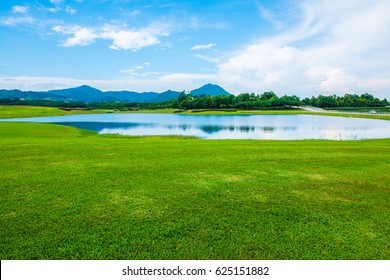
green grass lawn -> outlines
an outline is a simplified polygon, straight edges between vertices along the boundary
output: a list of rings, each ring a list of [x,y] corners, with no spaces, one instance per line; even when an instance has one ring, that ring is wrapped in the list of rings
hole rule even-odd
[[[51,116],[61,116],[75,114],[80,114],[103,113],[107,113],[112,111],[110,110],[97,109],[93,110],[72,110],[68,111],[57,108],[52,107],[30,106],[14,106],[0,105],[0,118],[15,118],[28,117]]]
[[[73,114],[116,113],[152,113],[169,114],[174,113],[175,109],[162,109],[152,110],[144,109],[136,111],[117,111],[101,109],[87,110],[86,111],[78,110],[65,111],[58,108],[33,106],[14,106],[0,105],[0,118],[15,118],[28,117],[51,116],[60,116]],[[202,112],[198,112],[194,113],[190,111],[186,111],[180,114],[207,115],[214,115],[249,114],[304,114],[315,115],[334,116],[377,119],[390,120],[390,115],[359,114],[343,113],[338,112],[320,113],[310,112],[298,109],[296,110],[238,110],[234,112],[218,111],[214,111],[210,110]]]
[[[102,135],[69,127],[46,124],[0,123],[0,259],[389,259],[390,245],[390,139],[357,141],[264,141],[242,140],[206,140],[178,137],[126,137]]]
[[[183,112],[179,114],[204,115],[230,115],[245,114],[243,115],[254,114],[259,115],[280,114],[287,115],[298,114],[330,116],[348,117],[359,118],[379,119],[384,120],[390,120],[390,115],[370,114],[360,114],[344,112],[337,112],[331,111],[322,113],[318,112],[311,112],[299,109],[293,110],[246,110],[228,111],[208,110],[200,112],[191,112],[191,110]],[[175,109],[169,109],[147,110],[142,109],[137,111],[126,111],[114,112],[117,113],[163,113],[167,114],[174,113]]]

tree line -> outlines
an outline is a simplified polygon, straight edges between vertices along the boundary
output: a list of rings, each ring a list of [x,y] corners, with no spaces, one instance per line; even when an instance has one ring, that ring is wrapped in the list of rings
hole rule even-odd
[[[187,94],[182,94],[176,99],[174,99],[165,103],[169,108],[190,109],[209,109],[216,108],[223,109],[227,108],[236,109],[245,109],[249,110],[258,109],[286,109],[295,108],[299,106],[306,105],[323,108],[356,107],[385,107],[390,105],[386,98],[381,100],[368,93],[360,94],[362,95],[352,94],[346,94],[343,96],[338,96],[334,95],[326,96],[321,95],[314,97],[301,99],[295,95],[289,96],[286,95],[279,97],[273,92],[271,91],[262,94],[248,93],[243,93],[236,96],[232,95],[226,96],[199,96],[195,97]]]
[[[343,96],[339,96],[333,95],[327,96],[319,95],[318,97],[306,98],[301,101],[306,105],[310,105],[315,107],[326,108],[354,107],[384,107],[390,105],[386,98],[381,100],[368,93],[365,93],[360,95],[354,94],[346,94]]]
[[[316,107],[325,108],[358,107],[384,107],[389,105],[387,99],[379,99],[368,93],[359,95],[355,94],[346,94],[343,96],[338,96],[334,95],[326,96],[321,95],[308,98],[301,99],[295,95],[289,96],[286,95],[279,97],[271,91],[260,94],[250,93],[243,93],[236,96],[232,95],[208,96],[210,95],[198,96],[193,96],[189,94],[182,93],[179,97],[168,101],[157,103],[123,102],[94,102],[90,103],[47,100],[27,100],[15,98],[13,99],[0,99],[0,104],[6,105],[22,105],[45,106],[69,108],[82,108],[91,109],[95,108],[121,110],[152,109],[174,108],[186,110],[189,109],[243,109],[247,110],[262,109],[288,109],[295,108],[302,105],[308,105]]]

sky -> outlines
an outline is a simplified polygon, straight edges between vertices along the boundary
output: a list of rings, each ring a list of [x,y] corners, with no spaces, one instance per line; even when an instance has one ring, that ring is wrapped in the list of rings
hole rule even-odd
[[[169,90],[188,91],[209,83],[218,84],[233,94],[272,91],[280,95],[295,95],[305,97],[322,94],[369,93],[382,98],[390,98],[390,0],[221,0],[173,1],[141,0],[0,0],[0,89],[47,90],[74,87],[85,84],[104,90],[161,91]]]

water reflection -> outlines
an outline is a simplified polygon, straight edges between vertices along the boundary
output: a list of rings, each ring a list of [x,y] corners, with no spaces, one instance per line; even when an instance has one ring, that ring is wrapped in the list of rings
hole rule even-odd
[[[309,139],[351,140],[373,138],[390,138],[390,122],[381,120],[302,115],[214,115],[203,116],[156,114],[97,114],[95,115],[77,115],[57,117],[50,117],[15,119],[4,119],[0,121],[21,121],[53,123],[72,126],[84,129],[93,130],[103,134],[107,133],[129,135],[173,135],[194,136],[209,139],[278,139],[282,140]]]
[[[305,139],[309,138],[314,139],[349,140],[355,140],[365,138],[369,138],[379,133],[375,127],[343,127],[331,126],[327,127],[309,126],[305,127],[293,126],[266,126],[244,125],[213,125],[177,124],[179,125],[148,123],[133,123],[107,122],[103,123],[97,122],[58,122],[55,124],[60,124],[67,125],[89,130],[93,130],[103,134],[143,135],[172,135],[195,136],[203,138],[218,139],[288,139]]]
[[[228,131],[230,133],[243,133],[243,134],[264,132],[265,133],[272,133],[276,130],[297,130],[297,127],[273,127],[265,126],[267,127],[255,126],[233,126],[213,125],[193,126],[185,124],[175,125],[161,125],[150,123],[125,123],[115,122],[111,123],[89,122],[53,122],[53,124],[57,124],[77,127],[78,128],[97,131],[100,132],[108,133],[111,131],[122,134],[126,134],[132,130],[141,130],[147,133],[147,129],[148,130],[153,133],[162,130],[160,129],[164,129],[170,132],[176,132],[180,131],[184,132],[189,131],[189,132],[199,130],[209,135],[219,133],[224,131]],[[146,134],[148,135],[153,135],[151,134]],[[167,135],[172,134],[168,133]]]

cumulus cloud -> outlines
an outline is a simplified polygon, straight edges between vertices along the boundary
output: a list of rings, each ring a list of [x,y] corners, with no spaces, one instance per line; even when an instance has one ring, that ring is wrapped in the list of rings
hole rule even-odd
[[[89,28],[77,26],[65,27],[67,26],[56,26],[52,28],[52,30],[58,33],[60,33],[68,35],[72,35],[72,36],[61,42],[60,45],[65,47],[84,46],[88,45],[94,42],[99,36],[94,31],[94,30]]]
[[[64,41],[61,42],[60,45],[66,47],[83,46],[91,44],[97,39],[103,39],[112,41],[110,48],[116,50],[127,50],[136,51],[145,47],[155,45],[160,43],[159,36],[166,36],[168,33],[157,28],[152,27],[136,29],[131,29],[121,26],[105,25],[104,27],[95,29],[86,27],[76,26],[56,26],[51,29],[55,32],[71,36]]]
[[[388,92],[388,78],[390,74],[390,37],[384,35],[390,30],[390,17],[386,14],[390,9],[390,2],[385,0],[369,1],[365,0],[347,1],[313,1],[305,0],[301,6],[301,20],[289,29],[276,36],[263,38],[239,50],[218,66],[218,75],[221,82],[228,84],[231,90],[247,90],[252,91],[273,90],[281,93],[310,95],[320,93],[375,92],[382,96]]]
[[[145,47],[155,45],[160,43],[158,36],[167,35],[165,32],[161,33],[157,30],[153,28],[129,29],[125,29],[118,27],[109,25],[105,25],[100,35],[101,38],[104,39],[112,40],[111,49],[120,50],[130,50],[135,51]]]
[[[191,48],[191,50],[199,50],[210,49],[216,46],[215,45],[214,43],[208,43],[210,44],[206,44],[196,45]]]

